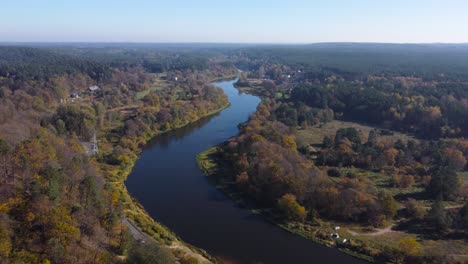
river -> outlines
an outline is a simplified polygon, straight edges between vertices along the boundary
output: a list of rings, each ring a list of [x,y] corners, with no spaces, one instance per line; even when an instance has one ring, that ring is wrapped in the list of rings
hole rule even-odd
[[[126,186],[133,197],[139,201],[153,218],[167,226],[185,241],[193,245],[207,250],[211,255],[230,263],[295,263],[361,263],[363,262],[332,248],[325,247],[289,233],[245,209],[238,206],[211,183],[196,164],[196,155],[208,148],[224,141],[238,133],[238,124],[246,121],[251,113],[255,112],[260,99],[254,96],[240,93],[233,86],[234,80],[214,83],[225,91],[232,105],[216,115],[202,119],[185,127],[158,136],[151,142],[145,148],[126,182]]]

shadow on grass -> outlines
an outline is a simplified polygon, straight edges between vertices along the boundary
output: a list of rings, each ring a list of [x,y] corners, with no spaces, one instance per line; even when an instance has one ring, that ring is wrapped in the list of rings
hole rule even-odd
[[[460,240],[462,239],[467,240],[468,238],[467,234],[464,231],[445,229],[447,230],[442,230],[438,229],[426,221],[420,220],[414,219],[416,220],[411,220],[402,222],[393,228],[394,230],[401,231],[418,235],[423,239],[438,240]]]
[[[421,200],[425,200],[430,199],[430,198],[427,193],[428,192],[422,191],[419,192],[405,193],[396,194],[394,197],[396,200],[401,201],[405,201],[409,199]]]

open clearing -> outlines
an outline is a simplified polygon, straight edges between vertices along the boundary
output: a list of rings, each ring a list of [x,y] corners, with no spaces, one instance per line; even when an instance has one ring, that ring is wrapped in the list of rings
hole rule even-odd
[[[370,126],[356,123],[337,120],[332,121],[324,124],[310,126],[305,129],[298,129],[296,133],[299,141],[301,141],[304,143],[312,145],[321,145],[325,136],[329,136],[334,137],[337,131],[341,128],[345,128],[352,127],[359,131],[363,142],[366,142],[370,131],[377,128]],[[415,140],[415,138],[409,135],[404,134],[397,132],[393,132],[393,135],[383,135],[379,137],[384,139],[387,138],[392,140],[396,140],[400,139],[404,141]]]

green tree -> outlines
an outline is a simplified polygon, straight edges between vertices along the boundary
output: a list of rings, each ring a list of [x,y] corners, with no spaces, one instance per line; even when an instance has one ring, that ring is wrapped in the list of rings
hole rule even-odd
[[[85,208],[90,209],[95,209],[99,211],[97,212],[101,212],[103,208],[103,198],[96,181],[95,177],[91,176],[86,176],[81,185],[82,189],[81,194],[82,192],[82,200]]]
[[[460,186],[460,180],[455,170],[450,166],[442,166],[437,168],[432,175],[431,180],[427,188],[427,190],[431,196],[438,199],[439,198],[446,200],[452,200],[457,197]]]
[[[442,232],[446,230],[451,226],[452,222],[452,220],[450,216],[449,216],[444,208],[443,204],[441,200],[437,200],[437,201],[433,203],[430,210],[427,215],[427,219],[431,224],[438,232]]]
[[[398,207],[398,205],[393,196],[389,193],[385,192],[381,192],[380,194],[379,192],[379,200],[382,206],[383,212],[387,219],[392,219],[396,214]]]
[[[332,138],[329,136],[325,136],[323,140],[322,147],[325,148],[332,148],[334,143]]]
[[[377,143],[378,135],[376,130],[374,129],[373,129],[369,132],[368,137],[367,145],[368,145],[372,147],[376,145]]]
[[[50,199],[53,200],[57,199],[60,195],[62,189],[62,185],[64,181],[63,176],[60,170],[59,169],[48,166],[44,171],[43,173],[45,177],[49,182],[48,181],[48,186],[47,193]]]
[[[335,145],[337,145],[338,146],[342,140],[346,138],[347,139],[354,144],[361,144],[361,139],[359,133],[355,128],[351,127],[347,128],[341,128],[336,132],[335,139]]]

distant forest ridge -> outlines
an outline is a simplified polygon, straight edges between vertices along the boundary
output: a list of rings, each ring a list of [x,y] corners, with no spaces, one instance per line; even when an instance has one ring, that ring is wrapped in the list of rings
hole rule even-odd
[[[418,76],[430,79],[444,77],[464,80],[468,80],[468,44],[389,44],[367,43],[321,43],[319,44],[276,46],[245,48],[243,52],[249,57],[261,60],[267,58],[272,63],[284,63],[302,65],[304,69],[329,68],[355,74],[365,76],[372,74],[411,76]]]
[[[93,79],[99,82],[110,78],[112,72],[112,68],[126,69],[130,67],[143,66],[148,72],[161,72],[169,70],[182,70],[187,69],[200,70],[207,69],[208,59],[213,56],[213,52],[204,51],[192,52],[186,49],[167,50],[162,48],[133,48],[117,46],[109,47],[64,46],[55,45],[43,46],[0,46],[0,77],[12,77],[18,80],[35,79],[40,80],[63,74],[69,74],[86,73]]]
[[[246,56],[257,62],[238,66],[252,67],[265,63],[275,63],[295,65],[306,70],[326,69],[354,79],[358,76],[365,77],[369,75],[404,76],[418,76],[427,79],[455,79],[468,81],[468,44],[396,44],[374,43],[324,43],[287,45],[273,44],[233,44],[211,43],[0,43],[0,76],[11,74],[20,75],[25,69],[30,72],[27,76],[33,76],[40,79],[53,73],[72,73],[85,70],[98,80],[108,76],[109,67],[124,67],[142,65],[150,72],[160,72],[170,69],[206,69],[209,58],[217,55]]]

